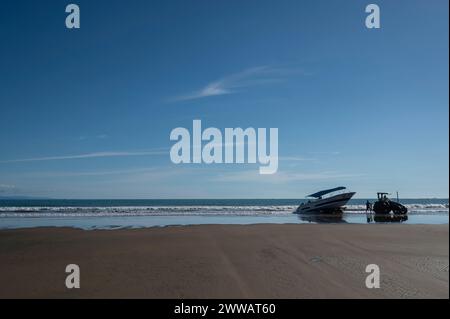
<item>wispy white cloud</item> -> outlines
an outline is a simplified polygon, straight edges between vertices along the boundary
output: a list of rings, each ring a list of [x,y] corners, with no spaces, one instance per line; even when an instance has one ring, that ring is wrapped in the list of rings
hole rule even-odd
[[[221,78],[208,84],[204,87],[195,91],[169,99],[171,102],[180,101],[198,99],[207,97],[223,95],[235,93],[241,89],[259,85],[274,83],[282,81],[290,74],[298,74],[300,70],[292,69],[278,68],[267,66],[258,66],[227,76]]]
[[[283,183],[299,181],[308,181],[327,180],[347,178],[352,178],[357,177],[364,176],[364,174],[350,174],[335,172],[331,172],[302,173],[286,172],[279,171],[275,174],[269,175],[260,175],[257,171],[251,170],[241,172],[236,172],[224,174],[214,177],[214,181],[227,182],[246,182]]]
[[[182,170],[171,167],[151,167],[145,168],[139,168],[121,169],[111,170],[89,171],[73,171],[51,172],[39,172],[32,174],[27,174],[28,176],[39,177],[78,177],[111,176],[115,178],[114,176],[124,176],[141,178],[141,179],[147,176],[154,177],[175,176],[180,175],[184,173]]]
[[[83,141],[93,139],[105,139],[109,137],[107,134],[97,134],[99,135],[91,136],[80,136],[75,139],[78,141]]]
[[[157,171],[157,168],[133,168],[131,169],[104,170],[96,171],[66,171],[56,172],[52,171],[48,172],[42,172],[26,173],[26,176],[31,177],[39,177],[37,178],[45,177],[43,178],[50,177],[72,177],[95,176],[101,176],[118,175],[139,174]]]
[[[5,189],[11,189],[15,188],[15,185],[4,184],[0,184],[0,188]]]
[[[313,161],[317,160],[315,158],[300,156],[282,156],[278,157],[279,161],[295,161],[293,162],[302,161]]]
[[[15,185],[7,184],[0,184],[0,193],[12,191],[16,189],[16,186]]]
[[[339,155],[342,153],[338,151],[327,151],[329,152],[323,151],[325,152],[309,152],[309,154],[318,155],[325,155],[323,156],[330,155]]]
[[[132,152],[128,151],[123,152],[97,152],[82,154],[71,155],[42,157],[28,158],[17,159],[7,160],[0,161],[0,163],[11,163],[22,162],[45,161],[63,160],[78,159],[98,158],[105,157],[114,157],[137,156],[141,156],[162,155],[167,154],[167,151],[155,150],[150,151],[136,151]]]
[[[9,193],[11,193],[15,191],[16,190],[16,186],[15,185],[7,184],[0,184],[0,194]]]

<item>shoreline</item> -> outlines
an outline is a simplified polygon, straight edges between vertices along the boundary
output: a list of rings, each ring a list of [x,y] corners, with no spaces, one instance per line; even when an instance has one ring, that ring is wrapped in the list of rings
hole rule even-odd
[[[375,225],[351,224],[255,224],[251,225],[200,225],[115,229],[87,231],[70,227],[47,227],[0,230],[0,298],[449,298],[449,225],[409,225],[381,224]],[[81,288],[69,290],[65,286],[65,266],[72,263],[79,264],[81,272]],[[374,263],[379,265],[381,273],[381,289],[369,289],[365,287],[365,266]]]
[[[256,226],[269,225],[267,226],[275,225],[279,226],[283,225],[292,226],[308,225],[312,226],[327,225],[331,226],[346,225],[352,227],[365,226],[378,227],[374,225],[380,226],[384,225],[401,226],[401,225],[408,226],[445,226],[449,227],[450,223],[416,223],[412,224],[408,223],[381,222],[375,223],[366,223],[362,222],[360,223],[354,222],[350,223],[328,222],[321,222],[299,223],[290,222],[282,223],[260,223],[256,222],[254,223],[247,223],[243,224],[235,223],[216,223],[194,224],[169,224],[145,226],[120,226],[112,225],[108,227],[90,228],[85,228],[78,226],[36,226],[24,227],[4,228],[0,228],[0,232],[30,230],[52,230],[56,229],[67,230],[75,230],[87,232],[98,231],[117,231],[155,229],[183,228],[198,227],[230,226],[250,226],[248,227]],[[32,218],[40,218],[38,217],[29,217]]]
[[[119,216],[114,215],[86,216],[66,216],[36,215],[4,216],[0,215],[0,230],[45,227],[68,227],[85,230],[102,229],[112,230],[117,229],[135,229],[144,228],[201,225],[262,225],[269,224],[287,225],[310,224],[352,224],[356,225],[379,224],[437,225],[449,225],[449,213],[434,212],[436,213],[411,213],[404,216],[385,216],[362,213],[345,213],[336,215],[314,214],[295,214],[291,213],[275,214],[233,214],[202,214],[196,215],[184,214],[137,215]]]

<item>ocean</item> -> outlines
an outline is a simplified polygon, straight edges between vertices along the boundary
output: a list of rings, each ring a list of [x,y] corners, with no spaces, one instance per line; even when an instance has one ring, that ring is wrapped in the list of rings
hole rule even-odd
[[[364,210],[367,199],[352,199],[348,204],[343,216],[303,215],[293,214],[299,204],[305,201],[297,199],[168,199],[130,200],[122,199],[106,200],[102,199],[92,200],[38,199],[34,200],[0,200],[0,229],[39,227],[72,227],[86,229],[108,229],[150,227],[180,225],[217,224],[249,224],[272,223],[388,223],[396,222],[410,224],[449,224],[449,199],[403,199],[399,201],[409,209],[407,218],[399,219],[389,218],[368,220]],[[375,202],[374,198],[368,201]]]

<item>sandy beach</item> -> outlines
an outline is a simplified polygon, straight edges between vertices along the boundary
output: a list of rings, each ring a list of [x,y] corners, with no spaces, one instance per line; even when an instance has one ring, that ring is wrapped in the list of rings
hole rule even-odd
[[[208,225],[158,228],[86,231],[68,228],[37,228],[0,231],[0,298],[232,298],[449,298],[449,225],[281,225],[267,224],[263,225]],[[81,288],[68,290],[65,286],[65,266],[73,263],[79,265],[81,270]],[[368,289],[365,285],[365,267],[369,264],[378,264],[381,272],[381,289]]]

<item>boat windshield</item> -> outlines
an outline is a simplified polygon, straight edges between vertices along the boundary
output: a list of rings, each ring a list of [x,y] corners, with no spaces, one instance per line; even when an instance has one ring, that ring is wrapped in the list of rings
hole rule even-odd
[[[342,187],[338,187],[321,191],[315,193],[307,196],[307,197],[317,199],[321,199],[326,198],[340,194],[345,192],[346,191],[346,187],[340,186]]]

